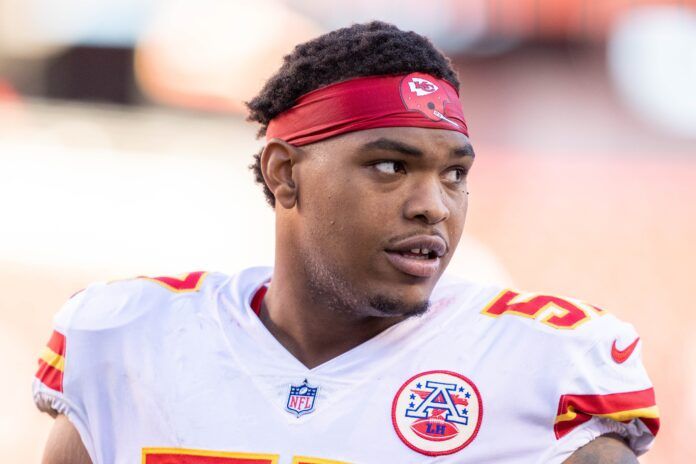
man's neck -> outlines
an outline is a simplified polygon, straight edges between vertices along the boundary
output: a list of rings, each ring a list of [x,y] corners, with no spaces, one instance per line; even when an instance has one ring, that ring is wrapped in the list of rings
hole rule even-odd
[[[389,327],[404,319],[399,317],[361,317],[350,311],[338,310],[312,298],[305,278],[294,273],[284,272],[281,266],[274,271],[273,279],[262,303],[259,318],[271,333],[293,356],[310,369],[322,364],[346,352],[370,339]]]

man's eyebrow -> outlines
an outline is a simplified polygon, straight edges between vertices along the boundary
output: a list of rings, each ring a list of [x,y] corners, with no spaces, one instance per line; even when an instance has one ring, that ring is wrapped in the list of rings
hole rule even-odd
[[[398,152],[406,155],[415,156],[422,156],[423,152],[417,148],[391,139],[381,138],[363,145],[363,149],[378,149]]]
[[[468,156],[475,157],[475,153],[472,145],[468,143],[460,147],[455,148],[452,150],[452,154],[459,157]]]
[[[385,138],[381,138],[366,144],[362,147],[364,150],[377,149],[398,152],[405,155],[416,156],[423,156],[423,152],[419,149],[410,145],[394,140]],[[451,150],[451,155],[459,157],[469,156],[474,157],[475,155],[473,147],[468,143],[460,147],[457,147]]]

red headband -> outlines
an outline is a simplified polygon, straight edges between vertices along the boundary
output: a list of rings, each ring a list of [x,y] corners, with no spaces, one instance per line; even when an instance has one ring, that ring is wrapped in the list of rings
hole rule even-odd
[[[293,107],[271,120],[267,128],[266,139],[278,138],[296,146],[309,144],[348,132],[384,127],[419,127],[452,130],[468,135],[468,131],[457,92],[450,83],[427,74],[412,73],[405,76],[384,76],[357,78],[323,87],[301,96]]]

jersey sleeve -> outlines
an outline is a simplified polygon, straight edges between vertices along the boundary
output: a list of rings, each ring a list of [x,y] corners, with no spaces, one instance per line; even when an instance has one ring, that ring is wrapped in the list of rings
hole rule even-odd
[[[87,417],[77,398],[70,394],[65,384],[73,373],[73,369],[70,363],[70,337],[72,319],[84,304],[85,296],[85,290],[71,298],[60,310],[55,316],[53,322],[53,330],[45,346],[41,349],[38,359],[38,368],[34,377],[32,386],[34,402],[40,411],[47,413],[54,417],[59,414],[66,416],[78,431],[89,454],[94,461],[94,453],[87,423]]]
[[[66,373],[67,343],[67,333],[72,320],[84,301],[84,290],[75,295],[65,303],[53,319],[53,330],[48,341],[39,353],[38,362],[38,368],[33,383],[33,395],[35,403],[40,410],[54,416],[58,414],[70,415],[76,413],[64,391],[64,382]]]
[[[63,401],[63,379],[65,368],[65,356],[66,338],[63,332],[56,328],[53,331],[47,343],[42,349],[39,354],[38,361],[38,366],[33,385],[33,391],[35,403],[40,410],[54,416],[59,413],[63,414],[67,412],[69,408]]]
[[[157,331],[171,322],[174,331],[178,328],[180,314],[190,315],[190,307],[199,308],[198,301],[205,300],[217,291],[217,283],[227,281],[223,275],[208,279],[206,272],[193,272],[180,277],[147,277],[95,283],[73,296],[59,311],[54,318],[53,332],[39,356],[37,372],[33,382],[33,396],[35,403],[40,410],[52,415],[64,414],[78,431],[93,462],[114,462],[111,458],[114,448],[114,423],[115,411],[122,410],[130,397],[131,379],[143,373],[148,375],[154,371],[142,356],[142,345],[153,342],[157,334],[170,334],[165,330]]]
[[[150,297],[151,304],[144,300],[143,286],[152,285],[146,278],[120,281],[94,283],[71,297],[63,306],[54,317],[52,334],[48,342],[39,355],[38,368],[33,385],[34,400],[39,409],[52,415],[70,413],[74,415],[79,413],[80,389],[83,379],[95,377],[94,364],[110,360],[105,357],[111,352],[106,346],[106,334],[115,332],[119,328],[137,319],[150,309],[158,306],[158,301]]]
[[[634,328],[607,314],[598,320],[596,326],[586,328],[596,333],[590,347],[573,354],[566,379],[562,379],[556,415],[553,428],[558,444],[556,451],[558,457],[568,457],[574,451],[601,435],[612,433],[620,435],[638,456],[650,448],[659,429],[659,415],[653,387],[641,360],[642,343]]]

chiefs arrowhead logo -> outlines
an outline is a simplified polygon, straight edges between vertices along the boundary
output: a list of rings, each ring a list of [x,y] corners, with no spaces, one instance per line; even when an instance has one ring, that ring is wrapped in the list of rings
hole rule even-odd
[[[418,96],[424,96],[432,93],[438,90],[438,87],[433,83],[426,79],[417,77],[412,77],[408,84],[410,91],[415,93]]]
[[[611,352],[612,359],[617,363],[620,364],[624,362],[631,356],[639,341],[641,337],[637,337],[629,346],[622,350],[619,350],[616,345],[616,341],[615,339],[612,345]]]

